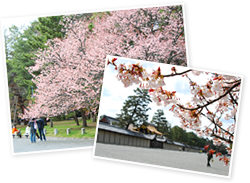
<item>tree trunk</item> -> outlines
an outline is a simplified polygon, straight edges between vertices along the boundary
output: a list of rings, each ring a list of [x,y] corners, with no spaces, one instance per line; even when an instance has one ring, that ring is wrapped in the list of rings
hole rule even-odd
[[[53,127],[53,123],[51,118],[50,121],[50,127]]]
[[[131,123],[127,123],[126,127],[126,131],[127,130],[129,126]]]
[[[14,120],[15,122],[15,124],[20,125],[20,122],[17,115],[16,115]]]
[[[66,116],[64,115],[62,116],[63,120],[66,120]]]
[[[86,117],[85,112],[82,108],[80,110],[83,122],[83,127],[86,127],[87,125]]]
[[[92,116],[92,122],[96,122],[96,114],[93,112],[91,112]]]
[[[77,126],[79,126],[79,122],[76,114],[76,110],[74,113],[74,117],[73,117],[76,122]]]
[[[25,118],[23,121],[25,126],[29,123],[28,122]]]

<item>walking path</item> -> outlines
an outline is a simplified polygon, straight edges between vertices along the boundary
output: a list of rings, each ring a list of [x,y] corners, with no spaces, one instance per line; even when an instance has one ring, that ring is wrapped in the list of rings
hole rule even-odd
[[[156,165],[165,167],[169,167],[181,169],[194,171],[214,174],[228,176],[229,174],[229,166],[224,166],[224,163],[220,161],[214,155],[214,162],[210,162],[211,167],[206,167],[207,159],[207,155],[204,153],[197,153],[191,152],[179,151],[160,149],[144,148],[128,146],[116,145],[104,144],[100,143],[96,143],[95,150],[95,156],[99,156],[109,158],[129,161],[142,163],[152,165]]]
[[[41,141],[38,139],[36,139],[36,143],[31,143],[29,138],[21,137],[23,138],[13,138],[13,142],[14,152],[15,153],[34,152],[48,150],[64,149],[71,148],[89,147],[93,147],[94,143],[94,139],[92,138],[64,138],[50,137],[46,137],[47,141]]]

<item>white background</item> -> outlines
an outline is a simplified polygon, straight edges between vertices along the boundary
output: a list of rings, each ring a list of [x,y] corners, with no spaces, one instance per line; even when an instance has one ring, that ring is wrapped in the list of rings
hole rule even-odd
[[[245,0],[240,1],[222,0],[218,1],[212,0],[207,1],[195,0],[184,0],[180,1],[172,0],[128,0],[124,1],[110,0],[102,0],[82,1],[78,0],[62,1],[54,1],[48,0],[38,1],[24,0],[20,1],[9,0],[7,1],[2,1],[0,7],[0,18],[8,18],[24,16],[36,16],[55,15],[75,13],[91,12],[152,6],[184,3],[185,25],[186,23],[185,31],[187,39],[189,66],[193,68],[222,72],[240,75],[244,77],[237,129],[236,144],[235,142],[231,177],[230,179],[163,168],[111,161],[101,159],[93,158],[93,149],[49,152],[44,153],[20,155],[12,156],[11,138],[9,122],[9,112],[6,69],[4,60],[3,41],[1,36],[1,56],[0,69],[1,92],[0,97],[1,104],[0,121],[1,125],[0,134],[1,149],[0,153],[1,181],[14,182],[87,182],[129,182],[165,182],[169,181],[176,182],[200,182],[204,183],[213,181],[228,182],[244,181],[249,180],[249,132],[250,126],[248,101],[249,103],[249,83],[248,78],[250,75],[249,69],[250,41],[250,16],[249,9],[250,1]]]

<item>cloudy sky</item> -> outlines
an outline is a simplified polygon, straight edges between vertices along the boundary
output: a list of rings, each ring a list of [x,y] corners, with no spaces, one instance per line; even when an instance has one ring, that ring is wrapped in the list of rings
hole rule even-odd
[[[24,17],[10,18],[3,19],[2,18],[1,23],[2,28],[6,29],[12,26],[12,25],[16,25],[18,27],[24,26],[28,26],[31,25],[32,22],[38,19],[38,17],[34,16],[26,16],[28,17]]]
[[[119,114],[125,100],[131,95],[135,94],[133,90],[137,88],[137,85],[133,85],[129,87],[125,88],[121,82],[117,80],[116,76],[117,74],[112,65],[108,65],[105,70],[102,92],[100,108],[100,115],[105,114],[112,117],[116,117],[116,114]],[[178,77],[173,77],[167,78],[166,87],[162,87],[165,89],[167,88],[170,91],[177,91],[178,95],[182,102],[186,102],[191,98],[189,85],[187,79],[180,76],[176,76]],[[117,63],[128,63],[126,62],[135,63],[139,62],[148,70],[156,70],[160,65],[162,74],[167,74],[171,73],[171,68],[174,66],[172,65],[155,63],[155,62],[142,61],[123,58],[118,58]],[[153,101],[149,106],[152,109],[148,111],[149,116],[149,120],[151,120],[155,112],[159,109],[163,109],[165,116],[172,126],[179,125],[179,119],[174,117],[172,113],[169,110],[170,107],[157,106]],[[186,71],[188,68],[178,66],[180,67],[176,67],[178,72]]]
[[[135,94],[133,90],[137,88],[137,85],[133,85],[129,87],[125,88],[121,82],[117,80],[116,76],[117,74],[112,65],[108,65],[105,70],[101,99],[100,104],[99,115],[107,115],[112,117],[116,117],[116,114],[119,114],[122,108],[123,104],[128,97]],[[162,88],[171,91],[176,91],[178,99],[180,98],[181,103],[185,103],[191,100],[190,88],[189,83],[187,78],[181,76],[177,76],[171,77],[165,79],[166,86]],[[171,69],[174,65],[162,64],[152,62],[136,60],[124,58],[118,58],[117,63],[128,63],[126,62],[135,63],[140,62],[146,70],[156,70],[160,65],[162,74],[171,74]],[[148,111],[149,117],[150,122],[152,118],[157,109],[163,109],[165,116],[170,123],[172,127],[176,125],[180,126],[179,119],[173,116],[173,113],[169,109],[171,105],[168,107],[158,106],[153,102],[148,106],[152,109]],[[195,81],[199,84],[203,84],[207,82],[207,76],[200,75]],[[182,72],[189,69],[188,67],[175,66],[178,72]],[[210,124],[208,120],[203,117],[202,124],[207,126]],[[222,120],[223,124],[232,124],[228,121]]]

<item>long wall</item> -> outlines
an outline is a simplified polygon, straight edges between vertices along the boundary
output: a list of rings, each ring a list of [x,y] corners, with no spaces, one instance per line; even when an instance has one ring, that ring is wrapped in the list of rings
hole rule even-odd
[[[181,146],[173,144],[163,143],[163,149],[174,150],[180,150],[181,149],[182,151],[183,146]],[[185,151],[190,152],[198,152],[201,150],[190,147],[185,147],[185,149],[184,147]]]
[[[163,143],[163,149],[174,150],[178,150],[183,147],[179,146],[173,144]]]
[[[145,147],[150,148],[150,142],[151,140],[134,136],[127,135],[109,131],[98,129],[97,143],[98,142],[111,144],[124,145],[140,147]],[[178,150],[178,151],[183,148],[183,146],[176,144],[171,144],[164,142],[160,142],[163,143],[162,149],[174,150]],[[185,151],[190,152],[199,152],[199,150],[194,148],[189,147],[185,147]]]
[[[141,147],[150,147],[150,140],[137,137],[130,136],[117,133],[107,131],[98,129],[100,130],[98,130],[97,142],[113,144],[121,145],[125,145]]]
[[[200,152],[200,150],[198,149],[186,147],[185,150],[185,151],[192,152]]]

